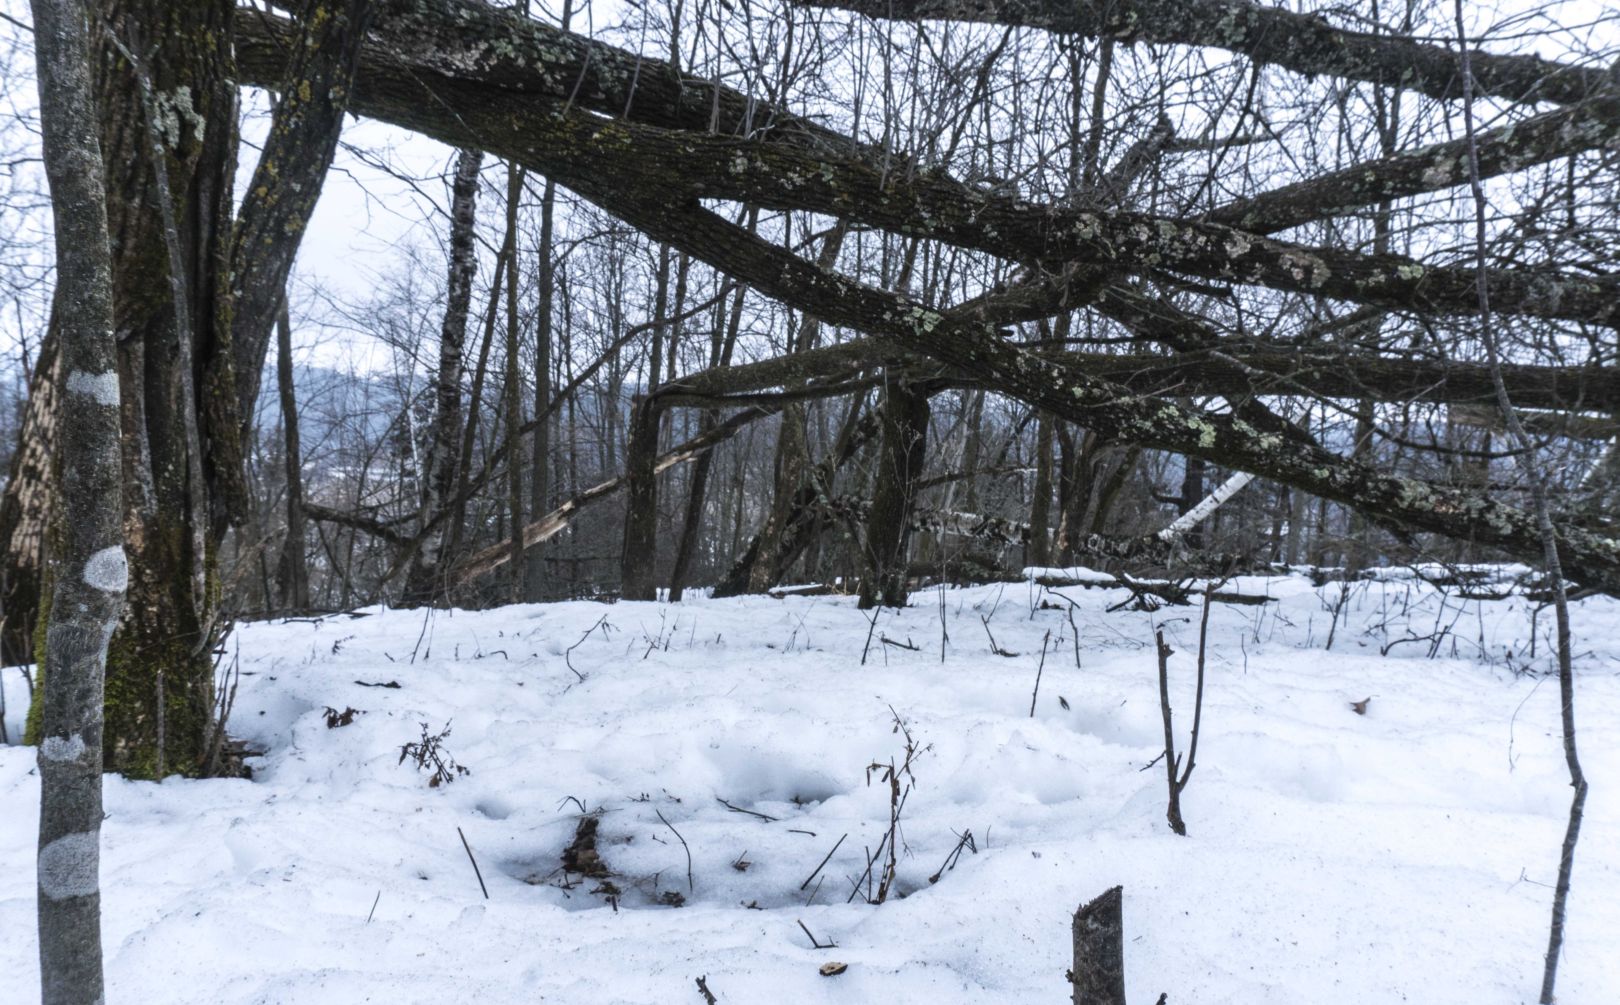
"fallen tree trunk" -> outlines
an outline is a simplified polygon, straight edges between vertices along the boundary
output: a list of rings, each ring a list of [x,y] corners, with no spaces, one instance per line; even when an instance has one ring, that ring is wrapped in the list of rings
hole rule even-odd
[[[539,519],[524,525],[521,534],[522,546],[526,549],[548,540],[565,529],[580,511],[618,492],[626,486],[629,477],[621,475],[600,483],[580,493]],[[759,406],[734,415],[710,430],[661,455],[651,467],[655,476],[677,464],[694,460],[704,452],[734,436],[749,424],[776,413],[777,409],[766,406]],[[512,557],[511,542],[503,541],[477,552],[456,568],[452,578],[456,585],[463,585],[506,564]]]
[[[853,10],[876,18],[953,20],[1023,26],[1095,38],[1219,48],[1313,77],[1325,74],[1412,90],[1442,99],[1462,98],[1462,63],[1452,49],[1386,33],[1369,33],[1336,28],[1322,16],[1237,0],[799,0],[807,6]],[[1501,55],[1473,50],[1470,54],[1477,93],[1521,101],[1577,102],[1603,86],[1603,70],[1554,62],[1530,55]]]
[[[1079,368],[1047,361],[1003,340],[995,326],[950,315],[820,269],[711,213],[691,199],[705,189],[670,190],[677,167],[712,167],[713,193],[773,205],[819,209],[928,237],[986,243],[999,254],[1013,234],[1019,259],[1047,250],[1046,241],[1028,244],[1031,231],[1063,238],[1057,250],[1128,263],[1134,254],[1170,252],[1159,264],[1219,277],[1238,267],[1241,279],[1360,300],[1422,311],[1468,308],[1475,297],[1474,275],[1467,270],[1425,267],[1409,260],[1298,248],[1217,227],[1157,219],[1128,214],[1082,214],[1068,231],[1044,218],[1046,207],[1000,207],[937,176],[919,176],[912,191],[899,192],[866,178],[865,164],[817,160],[804,149],[683,133],[676,137],[591,114],[576,105],[535,99],[549,81],[514,54],[500,57],[497,44],[457,21],[444,51],[420,55],[405,41],[367,55],[352,107],[461,146],[476,144],[546,173],[654,238],[667,241],[787,305],[979,375],[987,386],[1123,441],[1202,457],[1232,469],[1251,471],[1362,511],[1385,524],[1461,537],[1523,557],[1540,555],[1539,536],[1529,514],[1473,491],[1400,478],[1229,415],[1204,414],[1161,400],[1144,400]],[[1620,318],[1613,280],[1569,279],[1544,273],[1497,270],[1486,277],[1492,302],[1522,313],[1598,321]],[[1559,540],[1569,573],[1589,585],[1620,593],[1620,540],[1565,526]],[[694,89],[689,102],[676,80],[672,109],[713,122],[713,105],[724,96]],[[778,170],[815,159],[815,176],[789,194]],[[486,64],[529,87],[495,85],[478,75]],[[794,122],[792,135],[821,138],[827,130]],[[510,19],[493,18],[491,25],[515,31]],[[410,60],[436,61],[443,73]],[[836,136],[833,151],[851,143]]]
[[[477,146],[516,157],[583,155],[582,171],[612,159],[620,184],[655,192],[664,200],[706,198],[741,200],[766,208],[807,210],[983,251],[1019,262],[1102,264],[1127,271],[1180,270],[1189,274],[1408,310],[1458,314],[1470,311],[1476,277],[1471,269],[1424,265],[1406,257],[1302,246],[1215,224],[1120,210],[1087,210],[1060,204],[1035,204],[968,186],[938,171],[894,171],[881,154],[831,130],[791,118],[771,122],[775,113],[731,91],[709,94],[631,55],[477,5],[415,0],[386,20],[368,43],[352,105],[365,112],[455,144]],[[1493,269],[1483,279],[1498,313],[1620,324],[1620,281],[1546,271]],[[242,18],[241,72],[247,81],[264,84],[278,27],[273,18]],[[569,129],[570,117],[535,114],[548,97],[575,111],[631,116],[609,123],[593,115]],[[737,119],[715,122],[713,104],[733,112]],[[750,138],[729,136],[734,121]]]

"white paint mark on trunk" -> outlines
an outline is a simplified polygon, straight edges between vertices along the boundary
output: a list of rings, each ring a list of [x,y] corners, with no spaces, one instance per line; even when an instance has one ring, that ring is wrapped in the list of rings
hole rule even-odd
[[[54,901],[96,893],[99,888],[99,836],[91,833],[75,833],[59,838],[40,850],[38,861],[38,882],[41,893]]]
[[[76,733],[65,739],[54,736],[46,737],[40,747],[40,753],[43,758],[55,762],[75,761],[84,754],[86,746],[81,735]]]
[[[122,546],[113,546],[95,552],[86,563],[83,575],[84,581],[91,586],[109,593],[117,593],[125,590],[128,582],[128,563]]]
[[[74,371],[68,376],[68,393],[88,395],[99,404],[109,406],[118,406],[120,399],[118,376],[114,371],[98,374],[92,374],[82,371]]]

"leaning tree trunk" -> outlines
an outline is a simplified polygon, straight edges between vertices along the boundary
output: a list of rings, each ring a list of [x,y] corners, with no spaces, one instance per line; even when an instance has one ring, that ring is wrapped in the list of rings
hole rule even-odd
[[[929,397],[923,389],[896,381],[888,386],[883,407],[883,437],[865,547],[866,568],[860,586],[859,606],[864,610],[880,605],[902,608],[907,602],[906,563],[911,509],[915,501],[916,484],[925,467],[927,432],[930,414]]]
[[[59,295],[54,309],[66,402],[55,443],[61,494],[59,557],[45,643],[46,679],[40,716],[38,763],[41,779],[37,883],[42,1005],[100,1005],[104,1001],[100,929],[99,840],[102,817],[102,689],[109,637],[117,623],[129,574],[120,525],[119,380],[115,362],[112,263],[108,239],[105,186],[85,26],[90,19],[78,0],[35,0],[33,7],[45,159],[55,226]]]

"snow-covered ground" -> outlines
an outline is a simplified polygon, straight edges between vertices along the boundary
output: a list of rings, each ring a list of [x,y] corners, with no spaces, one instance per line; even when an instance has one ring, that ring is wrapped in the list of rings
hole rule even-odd
[[[1105,612],[1125,591],[1012,585],[922,593],[872,626],[847,597],[527,606],[484,612],[397,612],[242,627],[235,732],[266,751],[251,780],[108,782],[103,864],[110,1003],[697,1002],[700,975],[721,1002],[1065,1002],[1070,916],[1078,903],[1123,883],[1131,1000],[1179,1003],[1504,1003],[1534,1001],[1569,791],[1559,742],[1557,681],[1524,672],[1531,624],[1524,601],[1462,602],[1415,581],[1357,585],[1332,625],[1341,590],[1287,577],[1236,584],[1280,599],[1263,607],[1217,606],[1212,613],[1203,732],[1183,802],[1189,837],[1167,830],[1162,745],[1153,628],[1167,632],[1179,744],[1191,722],[1199,608]],[[1593,598],[1575,608],[1582,755],[1594,785],[1577,862],[1560,988],[1563,1005],[1620,1003],[1620,604]],[[0,750],[0,1000],[34,1001],[34,849],[38,789],[31,748]],[[885,904],[846,901],[889,825],[889,786],[867,766],[904,757],[897,713],[917,742],[894,893]],[[467,773],[435,788],[400,753],[425,724]],[[596,849],[611,878],[561,871],[584,810],[600,815]],[[17,670],[5,671],[13,739],[24,703]],[[327,728],[325,708],[360,710],[351,725]],[[489,891],[484,898],[457,829],[465,834]],[[839,977],[819,975],[829,960],[849,964]],[[1029,704],[1046,643],[1035,716]]]

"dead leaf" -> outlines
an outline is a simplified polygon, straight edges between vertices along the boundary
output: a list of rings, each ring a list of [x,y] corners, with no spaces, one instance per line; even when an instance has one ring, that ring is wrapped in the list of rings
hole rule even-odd
[[[840,962],[829,962],[822,965],[819,969],[820,974],[825,977],[830,977],[839,975],[845,972],[848,968],[847,964]]]
[[[1370,696],[1362,700],[1350,703],[1350,706],[1357,715],[1365,715],[1367,711],[1368,705],[1373,698]]]

